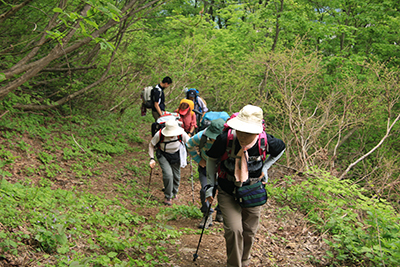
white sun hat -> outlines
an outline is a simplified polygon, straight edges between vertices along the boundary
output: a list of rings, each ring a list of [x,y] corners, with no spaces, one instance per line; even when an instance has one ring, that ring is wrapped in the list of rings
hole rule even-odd
[[[243,132],[254,134],[260,134],[263,130],[263,122],[262,124],[263,116],[263,112],[261,108],[256,106],[250,105],[245,105],[239,112],[237,116],[227,121],[228,126],[236,130]]]
[[[184,133],[184,129],[183,128],[179,126],[178,122],[174,119],[171,119],[165,122],[165,126],[161,131],[162,134],[167,137],[177,136],[182,134]]]

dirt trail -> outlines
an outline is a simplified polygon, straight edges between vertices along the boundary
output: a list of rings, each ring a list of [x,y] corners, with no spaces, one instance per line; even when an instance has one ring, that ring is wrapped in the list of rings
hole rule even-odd
[[[319,235],[306,221],[303,214],[296,212],[289,211],[275,202],[271,195],[267,203],[263,206],[259,230],[256,236],[256,241],[253,247],[252,256],[252,266],[326,266],[328,262],[325,258],[328,247],[322,240],[327,237]],[[72,171],[67,171],[63,176],[52,179],[54,189],[59,188],[69,190],[76,187],[91,193],[104,195],[111,198],[117,196],[118,192],[115,187],[114,183],[126,183],[130,179],[137,179],[144,189],[148,187],[149,176],[135,177],[133,173],[128,170],[122,175],[117,175],[115,170],[122,170],[127,162],[135,158],[135,163],[139,168],[148,162],[147,152],[150,135],[146,133],[142,135],[147,142],[141,144],[137,143],[131,145],[142,152],[128,153],[115,157],[113,163],[103,162],[99,168],[103,174],[85,178],[87,183],[82,183],[80,178],[74,177]],[[193,255],[196,251],[200,234],[183,234],[174,246],[170,245],[167,248],[167,253],[171,263],[163,265],[176,267],[191,266],[200,266],[209,267],[226,266],[226,262],[224,232],[222,223],[215,222],[203,236],[196,262],[193,262]],[[179,193],[179,199],[172,201],[178,205],[188,205],[192,203],[192,190],[190,164],[181,171],[181,183]],[[162,173],[158,164],[153,172],[150,190],[154,199],[162,202],[164,197],[162,190]],[[166,224],[178,229],[197,229],[199,220],[179,218],[174,221],[167,221]],[[131,206],[127,207],[147,218],[156,218],[159,208],[147,208]],[[40,164],[37,159],[22,154],[16,161],[15,167],[27,165],[36,167]],[[279,179],[286,174],[283,169],[273,166],[269,174],[270,180]],[[195,178],[194,185],[194,191],[195,205],[200,208],[199,197],[200,183]],[[25,136],[23,141],[31,145],[33,149],[41,149],[41,141],[33,140]],[[25,177],[14,167],[12,178],[6,180],[17,182]],[[60,162],[66,170],[72,165],[73,161]],[[40,176],[31,176],[32,181],[37,184],[40,180]],[[197,166],[193,162],[193,173],[197,171]]]
[[[298,212],[293,212],[279,205],[270,197],[267,204],[263,206],[259,230],[256,236],[256,241],[253,247],[252,258],[252,266],[324,266],[328,264],[325,251],[329,249],[323,240],[328,237],[322,236],[309,225],[302,214]],[[202,266],[207,267],[226,266],[225,241],[223,235],[223,224],[215,221],[213,226],[203,236],[200,246],[197,260],[193,263],[193,255],[196,251],[200,235],[183,235],[175,247],[169,247],[168,252],[171,261],[171,266]],[[178,205],[189,205],[193,202],[191,179],[190,162],[187,166],[181,170],[181,182],[178,200],[172,201]],[[162,174],[158,164],[153,172],[151,190],[154,196],[162,202],[164,196],[162,190]],[[186,228],[196,228],[200,220],[178,219],[179,220],[166,222],[177,229]],[[273,166],[269,174],[270,180],[279,179],[286,174],[283,169]],[[200,208],[199,192],[201,188],[199,181],[194,178],[194,194],[195,204]],[[156,217],[157,209],[142,215]],[[194,162],[192,166],[194,174],[197,170],[197,166]],[[148,144],[142,144],[142,148],[146,151]],[[150,140],[150,135],[145,138]],[[148,157],[145,157],[145,165]]]

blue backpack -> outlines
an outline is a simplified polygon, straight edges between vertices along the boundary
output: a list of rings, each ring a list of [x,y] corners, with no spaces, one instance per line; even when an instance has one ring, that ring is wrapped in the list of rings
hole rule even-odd
[[[229,114],[226,112],[224,111],[220,112],[210,111],[206,113],[205,114],[200,124],[198,132],[199,131],[203,130],[206,128],[212,123],[210,122],[216,119],[221,118],[225,121],[230,118]]]

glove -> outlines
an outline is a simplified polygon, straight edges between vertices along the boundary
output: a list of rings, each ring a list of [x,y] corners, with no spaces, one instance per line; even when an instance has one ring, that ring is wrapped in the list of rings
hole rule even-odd
[[[205,198],[212,197],[213,197],[213,194],[214,186],[208,186],[208,188],[205,192]]]
[[[156,163],[154,159],[151,159],[149,165],[151,166],[149,167],[153,169],[154,168]]]

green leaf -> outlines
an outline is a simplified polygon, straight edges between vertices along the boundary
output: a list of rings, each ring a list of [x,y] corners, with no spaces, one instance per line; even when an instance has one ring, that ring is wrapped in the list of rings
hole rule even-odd
[[[68,245],[64,245],[59,248],[57,248],[57,252],[61,254],[65,254],[65,253],[69,252],[69,247]]]
[[[109,252],[107,255],[108,257],[113,258],[117,256],[119,254],[115,252]]]
[[[54,8],[53,11],[57,13],[63,13],[63,10],[60,8]]]
[[[79,23],[82,31],[85,35],[86,34],[86,30],[83,22],[81,20]]]
[[[60,234],[62,235],[56,234],[58,235],[55,235],[56,240],[61,244],[63,245],[67,243],[67,238],[65,234]]]

